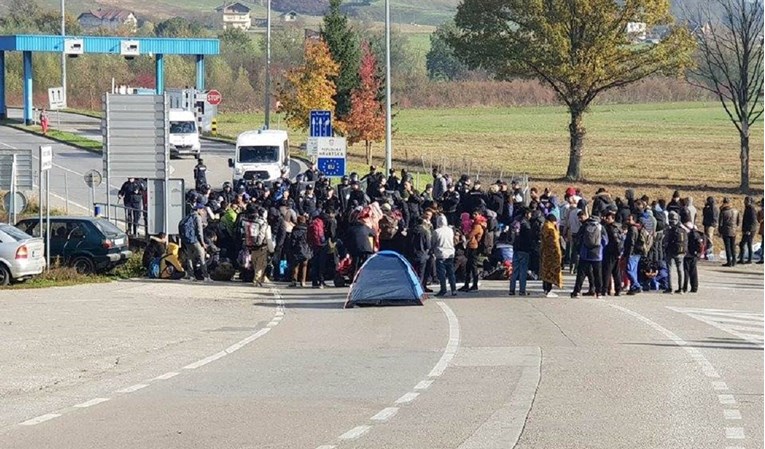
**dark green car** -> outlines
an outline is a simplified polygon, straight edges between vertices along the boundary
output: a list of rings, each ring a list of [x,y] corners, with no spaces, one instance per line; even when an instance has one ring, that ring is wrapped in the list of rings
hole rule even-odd
[[[74,268],[79,272],[84,274],[107,271],[126,262],[132,253],[128,248],[128,237],[124,232],[106,219],[91,217],[75,217],[57,216],[50,219],[50,249],[51,265],[55,266],[56,262]],[[17,223],[16,227],[30,235],[37,237],[41,236],[38,219],[24,219]]]

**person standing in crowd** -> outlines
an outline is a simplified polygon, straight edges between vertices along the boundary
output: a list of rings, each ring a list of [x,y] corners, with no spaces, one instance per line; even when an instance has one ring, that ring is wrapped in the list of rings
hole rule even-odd
[[[142,182],[136,178],[130,177],[121,187],[118,193],[118,199],[123,201],[126,217],[126,231],[128,235],[134,236],[138,234],[138,227],[140,222],[140,218],[143,211],[143,198],[145,189]]]
[[[608,238],[608,243],[605,249],[603,264],[603,280],[601,293],[604,296],[611,293],[610,283],[613,286],[614,296],[621,296],[622,277],[619,263],[623,250],[623,241],[621,229],[616,223],[616,213],[612,211],[607,211],[603,219],[604,229]]]
[[[373,243],[376,237],[374,230],[364,223],[364,221],[358,219],[353,221],[348,230],[345,243],[346,249],[352,260],[351,280],[354,280],[359,269],[374,252],[374,247]]]
[[[483,237],[483,233],[486,232],[486,219],[481,215],[480,210],[474,210],[472,214],[472,224],[471,229],[467,236],[467,252],[466,250],[467,261],[465,283],[463,287],[459,290],[465,292],[474,291],[478,291],[478,276],[481,258],[479,246]]]
[[[575,274],[577,265],[579,248],[576,237],[581,227],[581,223],[578,214],[581,211],[578,207],[578,200],[572,188],[568,198],[569,207],[568,207],[565,219],[566,254],[569,265],[569,274]]]
[[[704,255],[706,238],[703,232],[696,229],[692,222],[684,224],[688,230],[688,249],[683,260],[684,268],[684,281],[682,285],[683,292],[697,293],[698,289],[698,276],[697,261]]]
[[[554,214],[547,214],[541,233],[541,246],[540,250],[541,260],[540,264],[541,270],[541,278],[543,282],[543,290],[547,298],[559,297],[552,290],[554,285],[561,289],[563,284],[562,265],[563,256],[560,244],[560,233],[558,229],[557,220]]]
[[[570,296],[573,298],[579,298],[582,287],[585,277],[593,279],[589,289],[597,300],[600,298],[600,293],[602,290],[602,264],[604,249],[608,243],[608,238],[607,234],[600,223],[600,218],[594,215],[588,217],[585,211],[580,211],[579,215],[582,225],[577,236],[579,247],[579,264],[574,289]]]
[[[757,219],[757,212],[754,203],[754,199],[750,196],[746,196],[744,203],[745,207],[744,210],[742,224],[742,238],[739,244],[739,256],[738,263],[743,264],[751,264],[753,257],[753,240],[759,229],[759,223]],[[748,256],[745,261],[745,255]]]
[[[436,228],[433,232],[433,238],[432,247],[436,262],[436,269],[440,287],[435,296],[442,297],[446,295],[447,291],[447,280],[448,280],[451,293],[451,296],[456,296],[455,257],[455,248],[454,246],[455,234],[451,226],[449,226],[445,215],[439,214],[436,219]]]
[[[207,166],[203,163],[203,159],[199,158],[196,165],[193,170],[195,183],[195,190],[200,191],[204,188],[202,187],[207,185]]]
[[[255,206],[251,211],[243,223],[244,227],[245,245],[250,252],[251,262],[254,273],[253,283],[259,287],[263,287],[268,281],[266,274],[268,254],[274,251],[275,247],[270,227],[267,221],[267,211],[261,207]]]
[[[732,267],[736,265],[736,251],[735,240],[737,230],[741,224],[741,219],[738,210],[733,207],[729,198],[725,197],[720,211],[719,222],[719,231],[724,243],[726,255],[726,263],[722,266],[727,267]]]
[[[200,215],[205,206],[198,203],[192,211],[179,223],[179,233],[184,255],[184,262],[185,280],[194,280],[197,266],[205,282],[210,282],[210,278],[206,266],[206,246],[204,240],[204,235],[202,221]]]
[[[426,269],[430,256],[432,236],[425,225],[426,220],[423,216],[417,219],[417,223],[414,227],[410,235],[410,248],[413,265],[418,277],[424,291],[428,293],[433,292],[426,285]]]
[[[716,230],[720,220],[720,210],[716,203],[715,197],[709,196],[707,199],[702,212],[702,222],[703,228],[707,241],[706,253],[703,258],[710,260],[714,258],[714,248],[713,241],[715,234],[715,230]]]
[[[289,250],[287,255],[291,276],[291,287],[305,287],[306,285],[308,262],[312,256],[312,252],[307,240],[307,230],[306,217],[302,215],[297,217],[297,222],[292,229],[289,235],[288,246]]]
[[[519,293],[522,297],[527,295],[526,284],[527,280],[532,241],[532,230],[530,221],[531,217],[531,211],[527,208],[523,208],[521,214],[517,227],[516,235],[513,241],[513,259],[512,264],[513,270],[510,282],[509,291],[509,295],[512,296],[516,294],[516,283],[520,282],[520,288]]]
[[[679,213],[673,210],[669,215],[669,227],[665,230],[664,243],[664,251],[668,274],[667,283],[667,287],[663,293],[673,294],[672,283],[672,266],[674,263],[677,274],[677,289],[673,291],[676,294],[683,294],[682,288],[684,284],[683,276],[684,274],[684,259],[687,252],[688,244],[688,230],[679,222]]]
[[[630,285],[627,295],[633,295],[642,292],[642,287],[639,281],[639,267],[641,258],[646,255],[643,246],[645,238],[650,238],[647,231],[640,229],[635,215],[631,214],[627,216],[626,226],[627,228],[624,244],[623,257],[627,259],[626,272]]]
[[[312,287],[321,289],[325,287],[326,255],[326,250],[327,242],[325,232],[325,224],[318,211],[315,211],[310,220],[307,231],[307,241],[311,248],[313,255],[310,265],[311,269],[311,275]]]
[[[760,255],[760,260],[756,263],[761,264],[765,263],[765,202],[765,198],[760,200],[760,208],[757,214],[757,218],[759,225],[759,229],[758,234],[761,238]]]

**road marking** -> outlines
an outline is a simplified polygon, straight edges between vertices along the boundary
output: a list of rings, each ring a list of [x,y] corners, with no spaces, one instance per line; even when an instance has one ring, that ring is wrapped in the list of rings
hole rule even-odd
[[[152,379],[153,380],[167,380],[180,374],[179,372],[169,372],[164,374],[163,374]]]
[[[460,342],[460,330],[459,323],[455,314],[446,304],[441,301],[436,301],[436,303],[443,311],[447,317],[449,325],[449,340],[440,360],[432,369],[428,376],[431,377],[440,377],[446,369],[448,365],[454,357],[458,349]]]
[[[74,407],[79,408],[87,408],[110,400],[110,398],[94,398],[94,399],[78,404],[74,405]]]
[[[36,425],[41,423],[61,416],[61,414],[51,413],[52,414],[47,414],[39,416],[23,422],[18,425],[29,426]]]
[[[150,386],[147,384],[135,384],[137,385],[130,386],[116,391],[116,393],[131,393],[147,387]]]
[[[337,447],[333,445],[323,445],[316,448],[317,449],[334,449]]]
[[[429,388],[432,384],[434,380],[424,380],[420,382],[413,388],[416,390],[425,390]]]
[[[195,369],[210,363],[223,357],[229,354],[225,351],[221,351],[217,353],[183,367],[183,368],[188,370]]]
[[[714,390],[719,391],[727,391],[728,387],[726,383],[722,381],[713,381],[712,383]]]
[[[765,339],[763,335],[763,314],[733,310],[692,308],[673,307],[667,306],[667,308],[676,312],[684,314],[692,318],[714,327],[738,338],[761,347]]]
[[[412,402],[414,400],[419,396],[419,393],[414,392],[410,392],[405,394],[395,401],[395,403],[400,404]]]
[[[722,394],[717,396],[720,404],[725,405],[735,405],[736,401],[733,395],[727,394]]]
[[[745,439],[744,430],[742,427],[727,427],[725,430],[726,438],[729,439]]]
[[[367,432],[372,427],[368,425],[362,425],[354,428],[343,434],[338,438],[345,440],[349,440],[358,438]]]
[[[397,414],[399,408],[395,407],[389,407],[382,410],[372,417],[371,420],[376,421],[382,421],[380,422],[386,421]]]
[[[740,410],[732,409],[725,409],[724,411],[724,415],[726,420],[741,420],[742,416]]]

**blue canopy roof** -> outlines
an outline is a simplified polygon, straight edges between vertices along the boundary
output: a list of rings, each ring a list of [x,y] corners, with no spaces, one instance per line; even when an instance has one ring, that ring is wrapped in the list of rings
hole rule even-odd
[[[58,52],[62,53],[65,39],[83,39],[83,53],[120,54],[121,42],[126,40],[139,41],[141,54],[147,54],[152,53],[156,54],[195,55],[216,55],[220,53],[220,44],[218,39],[196,39],[132,37],[77,36],[76,36],[44,35],[9,35],[0,37],[0,51]]]

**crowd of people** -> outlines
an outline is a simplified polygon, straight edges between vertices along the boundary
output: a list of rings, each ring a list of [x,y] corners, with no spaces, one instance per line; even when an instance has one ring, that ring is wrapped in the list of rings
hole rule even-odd
[[[238,272],[241,280],[262,286],[269,280],[323,289],[329,282],[341,286],[351,282],[364,261],[379,250],[397,251],[409,260],[425,291],[440,296],[477,291],[480,279],[509,279],[509,295],[529,295],[528,281],[540,281],[547,297],[558,296],[553,290],[563,288],[563,271],[577,275],[571,297],[634,294],[652,290],[679,294],[698,291],[697,260],[713,258],[715,234],[721,236],[727,256],[725,266],[753,262],[755,237],[763,237],[763,212],[749,196],[741,215],[725,197],[720,208],[710,196],[700,212],[691,199],[674,192],[669,202],[640,195],[629,189],[620,198],[601,188],[589,199],[576,187],[569,187],[561,196],[513,181],[498,180],[487,186],[465,174],[457,178],[433,170],[432,180],[421,192],[414,188],[412,176],[404,170],[382,173],[374,166],[363,176],[353,173],[334,185],[314,165],[291,181],[286,173],[275,182],[224,183],[221,189],[213,189],[198,177],[195,188],[186,195],[190,212],[178,225],[182,259],[156,268],[164,256],[177,250],[164,235],[153,238],[146,252],[145,262],[157,276],[206,280],[232,280]],[[741,233],[737,256],[735,239]]]

